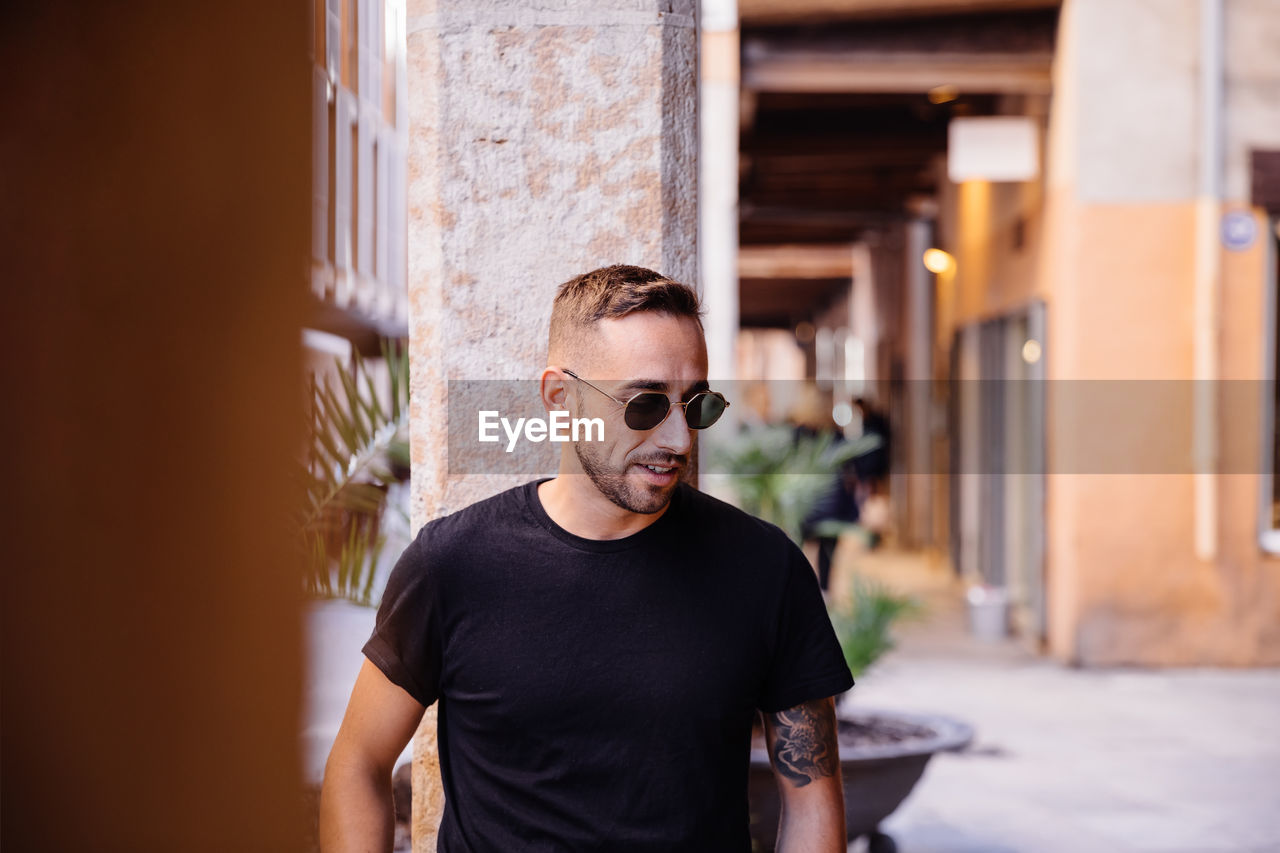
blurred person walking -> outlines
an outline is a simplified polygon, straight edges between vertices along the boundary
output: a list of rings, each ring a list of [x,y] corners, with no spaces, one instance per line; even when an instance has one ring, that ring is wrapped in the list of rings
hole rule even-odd
[[[806,542],[814,541],[817,545],[817,570],[820,587],[824,593],[828,590],[831,567],[841,531],[859,522],[860,514],[855,491],[857,483],[852,461],[847,461],[828,477],[828,481],[801,524],[801,538]],[[813,384],[803,384],[798,390],[798,399],[790,415],[794,444],[799,447],[806,442],[830,441],[838,446],[844,442],[844,435],[833,418],[831,400],[822,396]]]
[[[891,431],[888,417],[864,398],[856,398],[853,403],[860,416],[862,436],[877,436],[881,441],[876,448],[855,458],[851,462],[856,499],[862,525],[870,532],[869,545],[874,548],[878,545],[889,524],[888,479],[891,458],[890,453]]]
[[[829,587],[831,567],[839,540],[840,528],[858,525],[861,515],[856,495],[857,479],[853,471],[854,462],[846,462],[831,478],[828,487],[805,519],[802,528],[802,535],[805,540],[815,540],[818,548],[817,572],[820,587],[825,593]]]
[[[692,431],[712,426],[729,403],[707,385],[707,353],[695,292],[642,267],[614,266],[584,274],[560,286],[552,311],[548,365],[540,375],[544,408],[605,421],[604,437],[563,444],[557,477],[517,487],[425,525],[393,570],[353,693],[326,768],[321,804],[321,843],[326,853],[391,848],[391,769],[429,704],[439,702],[439,751],[445,798],[438,851],[750,851],[746,791],[751,727],[758,708],[783,801],[779,851],[844,851],[846,840],[833,699],[853,684],[805,556],[779,529],[695,490],[680,480],[691,459]]]
[[[852,402],[858,412],[861,425],[861,435],[877,436],[881,440],[878,447],[857,457],[855,461],[855,471],[863,491],[862,500],[873,494],[880,494],[884,492],[889,471],[890,449],[890,426],[887,416],[861,396]]]

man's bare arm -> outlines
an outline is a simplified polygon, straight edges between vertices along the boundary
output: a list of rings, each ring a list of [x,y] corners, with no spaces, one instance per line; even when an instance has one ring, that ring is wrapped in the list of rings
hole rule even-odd
[[[392,796],[392,774],[394,763],[417,728],[425,708],[402,689],[388,680],[378,668],[366,659],[358,677],[342,723],[326,765],[320,804],[320,843],[323,853],[373,853],[392,850],[394,834],[394,810]]]
[[[845,831],[843,790],[841,777],[833,699],[827,698],[809,702],[780,712],[764,714],[766,742],[781,792],[781,812],[777,847],[778,853],[843,853],[847,846]]]

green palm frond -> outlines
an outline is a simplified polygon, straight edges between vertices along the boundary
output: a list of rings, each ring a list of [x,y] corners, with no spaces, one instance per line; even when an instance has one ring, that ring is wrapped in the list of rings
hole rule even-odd
[[[846,462],[878,448],[881,444],[880,436],[868,435],[849,441],[837,442],[833,435],[798,436],[788,427],[760,427],[746,431],[730,440],[717,454],[717,467],[730,475],[729,482],[742,509],[779,526],[797,542],[801,542],[801,527],[806,517],[826,491],[831,487],[832,478]]]
[[[374,572],[386,540],[382,530],[390,487],[408,479],[408,355],[404,347],[389,341],[382,342],[388,378],[386,394],[380,394],[374,374],[357,352],[349,365],[336,359],[334,375],[327,382],[312,375],[310,385],[311,407],[305,460],[299,469],[306,496],[296,518],[300,543],[308,557],[304,587],[309,594],[324,598],[344,598],[367,606],[372,603]]]
[[[856,679],[884,654],[895,646],[889,630],[898,619],[919,615],[922,606],[914,599],[891,592],[881,584],[855,576],[851,597],[848,603],[830,609],[829,614],[847,664]]]

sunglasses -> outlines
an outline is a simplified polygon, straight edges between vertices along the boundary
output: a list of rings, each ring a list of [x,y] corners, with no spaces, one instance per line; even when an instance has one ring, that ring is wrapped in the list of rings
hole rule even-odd
[[[673,402],[664,394],[654,391],[643,391],[624,401],[615,397],[569,370],[561,368],[563,373],[595,390],[624,407],[624,422],[631,430],[642,431],[654,429],[664,422],[673,406],[682,407],[687,426],[693,430],[702,430],[714,424],[730,404],[720,393],[707,390],[697,392],[687,401]]]

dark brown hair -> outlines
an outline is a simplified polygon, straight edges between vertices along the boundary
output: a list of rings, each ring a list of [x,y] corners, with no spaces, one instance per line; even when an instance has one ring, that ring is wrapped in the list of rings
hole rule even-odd
[[[576,277],[559,286],[553,305],[550,326],[550,349],[552,353],[562,351],[576,334],[602,319],[619,318],[638,311],[649,311],[693,319],[701,329],[701,308],[697,294],[692,288],[646,268],[619,264],[594,270]]]

